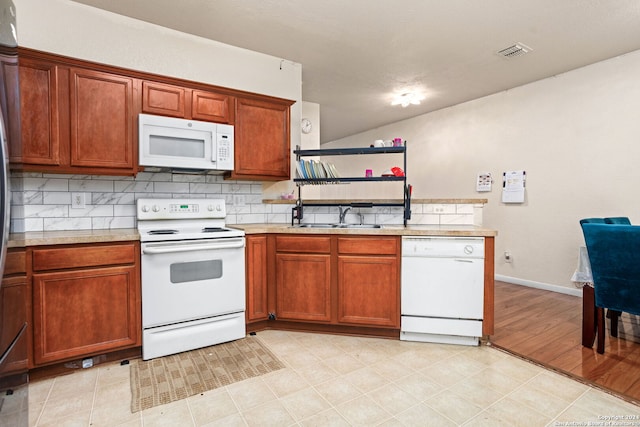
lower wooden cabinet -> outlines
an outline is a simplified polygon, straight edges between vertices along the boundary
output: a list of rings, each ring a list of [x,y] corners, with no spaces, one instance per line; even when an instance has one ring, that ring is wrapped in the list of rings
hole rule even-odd
[[[246,269],[245,275],[247,284],[246,293],[246,322],[250,322],[268,319],[268,311],[267,252],[268,248],[267,243],[267,236],[263,235],[248,235],[246,239],[245,259]]]
[[[338,322],[371,326],[382,326],[399,328],[400,324],[400,241],[398,237],[337,237],[338,295]]]
[[[36,366],[133,347],[141,345],[141,314],[139,256],[139,242],[43,248],[33,249],[33,358]]]
[[[400,327],[400,238],[396,236],[359,236],[341,237],[337,235],[279,235],[267,237],[275,240],[272,248],[275,252],[273,280],[268,285],[274,288],[272,300],[267,302],[268,311],[273,311],[278,321],[297,322],[312,322],[317,324],[396,329]],[[255,293],[255,283],[249,281],[247,294]],[[268,271],[270,267],[267,262],[265,277],[269,277]]]
[[[0,289],[0,349],[6,349],[29,320],[31,305],[29,304],[30,288],[26,270],[25,249],[9,249],[7,253],[4,275]],[[0,366],[0,374],[26,371],[28,367],[28,351],[31,338],[30,329],[27,327],[15,344],[14,349],[7,359]]]
[[[282,320],[320,321],[327,322],[331,321],[331,260],[328,254],[278,254],[276,256],[276,271],[277,317]]]

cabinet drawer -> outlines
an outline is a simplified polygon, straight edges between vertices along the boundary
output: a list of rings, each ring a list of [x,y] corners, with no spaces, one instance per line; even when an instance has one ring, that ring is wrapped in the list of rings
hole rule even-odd
[[[283,236],[276,236],[276,252],[292,252],[315,253],[329,253],[331,248],[330,237],[326,236],[319,237]]]
[[[344,237],[340,237],[338,240],[338,252],[341,254],[356,254],[379,255],[398,255],[399,238],[395,237],[382,238]]]
[[[136,260],[136,244],[132,242],[124,244],[97,245],[61,248],[35,249],[33,252],[33,267],[34,271],[39,271],[70,268],[103,266],[104,265],[133,264]]]
[[[8,250],[6,257],[4,275],[9,275],[21,273],[26,274],[26,254],[24,250],[14,251]]]

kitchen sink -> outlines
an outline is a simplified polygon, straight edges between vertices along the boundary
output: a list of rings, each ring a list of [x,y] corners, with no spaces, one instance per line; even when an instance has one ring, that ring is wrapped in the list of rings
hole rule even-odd
[[[338,224],[316,223],[306,223],[304,224],[300,224],[294,225],[294,227],[301,228],[347,228],[368,229],[375,229],[382,228],[382,226],[378,224]]]

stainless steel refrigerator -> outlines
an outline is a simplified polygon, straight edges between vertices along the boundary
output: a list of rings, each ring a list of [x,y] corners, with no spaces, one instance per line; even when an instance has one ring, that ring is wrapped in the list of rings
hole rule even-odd
[[[19,102],[19,81],[17,49],[16,8],[11,0],[0,0],[0,149],[0,240],[2,245],[0,253],[0,279],[4,271],[9,230],[10,208],[10,201],[8,159],[8,138],[19,138],[20,121]],[[13,305],[17,300],[6,296],[10,290],[0,282],[0,427],[8,426],[15,427],[28,426],[28,371],[24,365],[12,363],[21,355],[26,354],[26,322],[14,315],[18,310]]]

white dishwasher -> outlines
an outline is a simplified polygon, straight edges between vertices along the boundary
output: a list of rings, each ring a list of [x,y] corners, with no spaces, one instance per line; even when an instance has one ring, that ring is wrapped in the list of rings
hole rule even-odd
[[[470,345],[478,345],[482,332],[482,326],[484,299],[484,237],[448,237],[404,236],[402,242],[401,287],[401,340]]]

